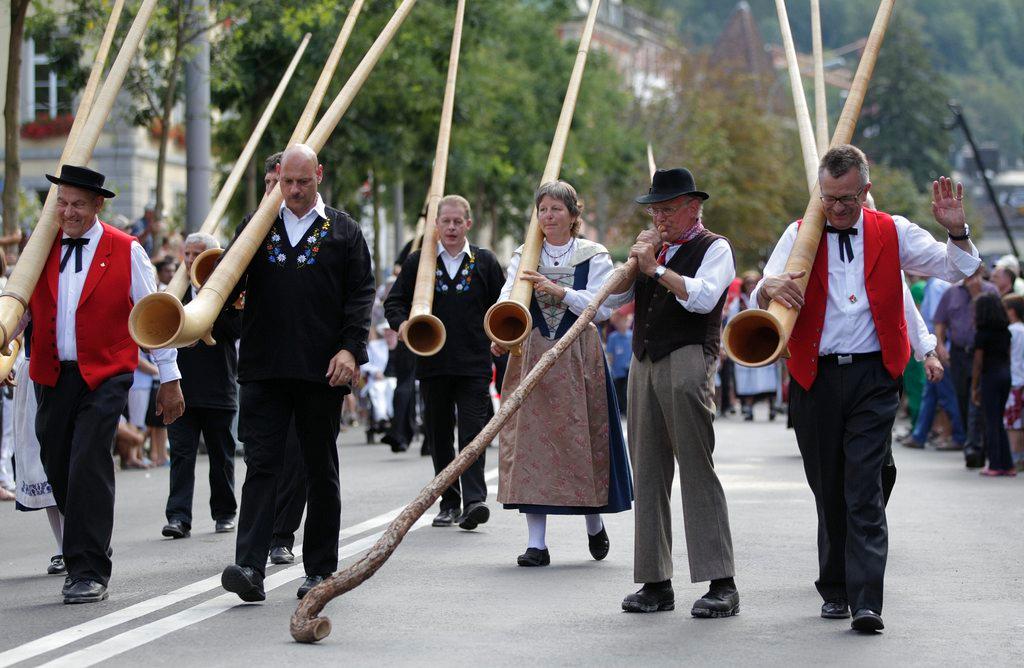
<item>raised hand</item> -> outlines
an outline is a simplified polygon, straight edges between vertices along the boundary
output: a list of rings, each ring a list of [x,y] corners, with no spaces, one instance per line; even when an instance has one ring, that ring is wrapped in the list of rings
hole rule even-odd
[[[935,220],[954,236],[961,236],[965,230],[966,220],[963,205],[963,183],[957,183],[954,191],[953,181],[943,175],[939,180],[933,182],[933,194],[932,209]]]

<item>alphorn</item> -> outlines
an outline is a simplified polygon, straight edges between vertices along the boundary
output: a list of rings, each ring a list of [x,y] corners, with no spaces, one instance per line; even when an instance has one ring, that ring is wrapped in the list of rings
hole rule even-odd
[[[749,309],[730,319],[723,336],[723,344],[728,355],[736,362],[746,366],[757,367],[771,364],[785,354],[787,343],[799,313],[798,308],[789,309],[774,301],[767,310]],[[832,146],[851,142],[861,108],[895,4],[895,0],[882,0],[869,36],[848,97],[831,142]],[[785,268],[785,272],[804,272],[803,276],[796,280],[802,293],[806,290],[811,268],[824,228],[824,213],[820,199],[820,188],[816,180],[796,239]]]
[[[441,320],[431,313],[435,286],[436,256],[433,251],[437,242],[436,220],[440,201],[443,195],[448,156],[465,5],[465,0],[458,0],[442,107],[438,138],[435,155],[420,254],[409,317],[403,330],[403,340],[411,351],[420,356],[430,356],[435,354],[444,346],[446,339],[445,327]]]
[[[93,149],[125,76],[128,68],[156,5],[156,0],[148,0],[141,5],[107,78],[100,87],[104,67],[124,4],[124,0],[116,0],[98,48],[64,148],[58,165],[69,164],[85,165],[91,157]],[[27,309],[28,302],[36,286],[59,230],[56,214],[57,186],[51,185],[39,219],[0,297],[0,349],[7,350],[14,332]]]
[[[390,524],[381,537],[361,559],[317,585],[302,599],[291,619],[290,630],[295,641],[310,643],[324,638],[332,631],[329,618],[318,616],[329,601],[355,588],[368,579],[386,562],[412,527],[440,496],[447,489],[478,459],[513,414],[518,411],[525,399],[555,362],[589,326],[602,303],[612,294],[612,290],[628,277],[635,278],[637,263],[636,258],[631,258],[612,273],[584,311],[561,339],[541,357],[515,390],[503,398],[501,408],[471,443],[408,504]]]
[[[805,167],[806,177],[810,188],[817,180],[817,172],[816,167],[817,161],[814,134],[807,105],[804,88],[785,2],[785,0],[775,0],[776,7],[782,35],[787,67],[796,114],[798,128]]]
[[[819,157],[827,152],[829,142],[826,87],[824,73],[824,63],[820,0],[811,0],[812,44],[812,49],[814,64],[814,84],[815,100],[816,136]]]
[[[283,200],[280,184],[263,200],[247,225],[224,254],[214,271],[194,299],[184,306],[174,297],[165,293],[153,293],[134,305],[129,320],[129,329],[134,340],[145,349],[188,346],[201,339],[208,343],[213,343],[211,332],[212,325],[277,218],[279,208]],[[403,0],[305,142],[314,151],[320,151],[354,99],[395,34],[415,5],[416,0]]]
[[[649,173],[651,179],[653,180],[654,175],[656,171],[656,164],[651,143],[647,143],[647,157]]]
[[[365,0],[355,0],[347,16],[310,96],[287,144],[290,145],[304,140],[308,135],[325,96],[363,5]],[[208,249],[194,259],[190,277],[192,285],[199,290],[212,273],[224,249]],[[180,300],[184,294],[184,284],[180,293],[167,291]],[[221,211],[211,224],[216,227],[223,212]],[[252,144],[254,150],[258,140]],[[230,196],[224,202],[225,207]],[[212,216],[207,216],[208,222]]]
[[[543,241],[543,234],[540,228],[536,207],[534,204],[516,277],[509,297],[492,305],[485,314],[484,327],[489,338],[498,345],[517,354],[521,345],[532,329],[532,318],[529,311],[533,290],[533,283],[521,277],[524,271],[535,271],[538,267]],[[558,178],[578,95],[581,85],[599,7],[601,0],[592,0],[580,41],[577,55],[541,181],[541,185]]]
[[[246,170],[297,66],[303,55],[311,38],[311,33],[306,33],[297,50],[257,123],[198,231],[205,234],[216,235],[220,222]],[[180,263],[165,292],[179,299],[183,298],[188,286],[189,277],[184,264]]]

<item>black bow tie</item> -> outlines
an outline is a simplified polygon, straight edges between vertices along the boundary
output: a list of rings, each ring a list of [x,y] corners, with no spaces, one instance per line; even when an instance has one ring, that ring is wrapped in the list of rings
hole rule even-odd
[[[82,250],[89,242],[89,238],[80,238],[76,239],[66,238],[61,241],[61,245],[68,246],[61,261],[59,269],[61,273],[67,264],[73,249],[75,254],[75,273],[79,273],[82,269]]]
[[[840,259],[846,262],[852,261],[854,257],[852,241],[850,237],[858,234],[858,230],[855,228],[839,229],[827,224],[825,227],[826,232],[837,234],[839,243]]]

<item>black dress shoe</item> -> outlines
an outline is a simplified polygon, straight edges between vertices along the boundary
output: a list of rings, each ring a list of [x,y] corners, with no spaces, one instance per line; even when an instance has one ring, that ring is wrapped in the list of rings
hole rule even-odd
[[[478,525],[486,523],[489,519],[490,514],[489,509],[485,503],[481,502],[473,502],[468,504],[463,514],[459,520],[459,527],[465,530],[472,530],[476,529]]]
[[[671,580],[662,582],[644,584],[642,588],[636,592],[626,596],[622,602],[622,609],[627,612],[647,613],[661,611],[669,611],[674,610],[674,592],[671,586]]]
[[[290,548],[283,546],[272,547],[270,551],[269,557],[272,564],[278,565],[294,563],[295,559],[293,552]]]
[[[314,575],[316,576],[307,576],[302,584],[298,589],[296,594],[298,599],[302,599],[310,590],[330,576]]]
[[[216,521],[215,528],[215,533],[227,533],[234,532],[235,528],[235,523],[234,519],[222,519]]]
[[[547,548],[542,549],[529,547],[524,554],[518,556],[517,561],[518,566],[525,567],[540,567],[550,565],[550,556]]]
[[[603,560],[609,552],[610,546],[610,542],[605,527],[602,527],[601,531],[594,535],[588,535],[589,550],[592,557],[596,560]]]
[[[821,607],[821,617],[827,619],[845,619],[851,616],[848,603],[845,599],[826,600]]]
[[[454,524],[459,515],[458,509],[442,509],[434,519],[433,518],[432,525],[434,527],[448,527]]]
[[[66,575],[61,591],[61,596],[66,596],[69,591],[74,583],[73,579],[70,575]]]
[[[229,592],[236,593],[244,602],[252,602],[263,601],[266,597],[263,585],[263,578],[254,568],[232,564],[225,568],[222,574],[222,587]]]
[[[964,451],[965,459],[965,466],[970,469],[982,468],[985,463],[985,455],[981,452],[975,449],[965,449]]]
[[[403,443],[399,441],[393,436],[390,434],[386,434],[381,438],[381,442],[390,446],[393,453],[399,453],[407,451],[409,446],[408,443]]]
[[[868,609],[861,609],[854,614],[851,624],[851,629],[864,633],[871,633],[881,631],[884,627],[881,616],[877,613]]]
[[[58,554],[51,557],[50,563],[47,569],[47,573],[52,575],[66,572],[66,566],[62,555]]]
[[[190,527],[180,520],[174,519],[176,520],[170,520],[163,528],[161,532],[163,536],[176,539],[185,538],[190,535]]]
[[[74,581],[64,594],[64,604],[73,604],[99,602],[108,598],[107,587],[99,582],[87,579],[79,579]]]
[[[694,617],[707,618],[717,618],[733,616],[739,613],[739,599],[738,592],[730,577],[721,581],[717,580],[712,581],[708,593],[696,601],[691,609],[691,613]]]

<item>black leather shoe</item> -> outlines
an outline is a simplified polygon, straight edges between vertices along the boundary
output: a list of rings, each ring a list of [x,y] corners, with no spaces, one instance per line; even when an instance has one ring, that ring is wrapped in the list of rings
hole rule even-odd
[[[851,624],[851,629],[864,633],[872,633],[884,629],[884,625],[881,616],[877,613],[868,609],[860,609],[854,615]]]
[[[232,564],[225,568],[222,574],[222,587],[229,592],[236,593],[244,602],[252,602],[263,601],[266,597],[263,585],[263,577],[251,567]]]
[[[64,594],[64,604],[73,604],[99,602],[108,598],[107,587],[99,582],[87,579],[80,579],[75,581],[67,590]]]
[[[395,438],[391,434],[386,434],[381,438],[381,442],[390,446],[392,452],[397,453],[406,452],[409,447],[408,443],[402,443]]]
[[[645,613],[674,610],[674,592],[671,586],[671,580],[661,582],[644,584],[642,588],[636,592],[628,595],[622,600],[622,609],[627,612]]]
[[[301,599],[314,587],[325,580],[328,576],[315,575],[317,576],[307,576],[302,584],[298,589],[296,594],[297,598]]]
[[[459,527],[465,530],[472,530],[476,529],[478,525],[486,523],[489,519],[490,514],[489,509],[485,503],[481,502],[473,502],[468,504],[463,514],[459,520]]]
[[[827,619],[845,619],[851,616],[848,603],[845,599],[826,600],[821,607],[821,617]]]
[[[74,581],[70,575],[67,575],[62,586],[61,593],[62,596],[66,596],[69,591],[74,583]]]
[[[449,527],[454,524],[459,515],[459,511],[456,509],[442,509],[434,519],[433,518],[432,525],[434,527]]]
[[[965,459],[965,466],[970,469],[982,468],[985,463],[985,455],[976,449],[965,449],[964,451]]]
[[[176,520],[170,520],[163,528],[161,532],[163,536],[176,539],[185,538],[190,535],[190,527],[180,520],[174,519]]]
[[[233,519],[222,519],[216,521],[215,528],[215,533],[227,533],[234,532],[235,528],[235,523]]]
[[[694,617],[707,618],[717,618],[733,616],[739,613],[739,598],[737,589],[729,578],[730,583],[721,583],[717,581],[712,581],[708,593],[696,601],[691,609],[691,613]]]
[[[58,554],[51,557],[50,563],[47,569],[47,573],[52,575],[66,572],[66,566],[62,555]]]
[[[269,557],[272,564],[278,565],[294,563],[295,559],[293,552],[290,548],[283,546],[277,546],[270,549]]]
[[[518,566],[525,567],[540,567],[550,565],[550,556],[547,548],[542,549],[529,547],[524,554],[518,556],[517,561]]]
[[[589,551],[593,558],[599,561],[604,559],[609,552],[610,546],[609,538],[605,528],[603,526],[601,531],[594,535],[588,535]]]

